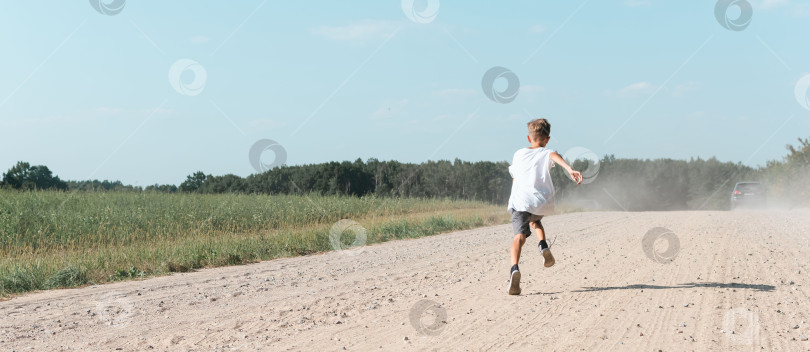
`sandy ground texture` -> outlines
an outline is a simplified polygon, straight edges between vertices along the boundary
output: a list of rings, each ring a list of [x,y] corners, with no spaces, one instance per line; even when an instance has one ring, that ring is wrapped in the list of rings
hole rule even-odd
[[[315,255],[99,286],[35,293],[0,303],[0,350],[5,351],[149,351],[446,351],[512,350],[521,351],[809,351],[810,347],[810,211],[714,212],[587,213],[552,216],[543,221],[551,239],[558,237],[552,249],[558,264],[544,269],[534,238],[528,241],[521,263],[523,295],[507,296],[508,248],[511,238],[510,224]]]

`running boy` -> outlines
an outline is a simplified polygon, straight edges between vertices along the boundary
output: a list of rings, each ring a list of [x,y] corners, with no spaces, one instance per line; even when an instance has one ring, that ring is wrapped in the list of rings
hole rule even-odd
[[[552,214],[554,210],[554,188],[549,170],[555,163],[563,167],[577,184],[582,183],[582,176],[579,172],[572,169],[556,151],[545,148],[550,139],[550,123],[545,119],[535,119],[528,123],[528,139],[530,147],[521,149],[515,152],[509,171],[513,178],[513,182],[508,207],[513,227],[514,235],[510,252],[511,258],[510,281],[508,293],[512,295],[519,295],[521,291],[520,286],[520,273],[518,265],[522,247],[525,243],[527,237],[531,236],[531,229],[535,230],[539,239],[539,248],[544,260],[544,267],[552,267],[555,261],[545,240],[545,233],[541,221],[544,215]]]

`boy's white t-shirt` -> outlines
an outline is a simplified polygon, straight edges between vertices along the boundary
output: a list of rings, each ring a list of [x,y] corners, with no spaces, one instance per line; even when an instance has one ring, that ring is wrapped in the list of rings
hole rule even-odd
[[[514,210],[527,212],[538,215],[551,215],[554,210],[554,188],[549,170],[553,165],[550,155],[554,150],[540,147],[535,149],[524,148],[515,152],[509,171],[514,180],[512,186],[508,206]]]

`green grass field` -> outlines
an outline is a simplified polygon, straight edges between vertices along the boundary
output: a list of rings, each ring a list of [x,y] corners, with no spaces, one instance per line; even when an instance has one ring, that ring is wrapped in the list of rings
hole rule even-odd
[[[143,193],[71,193],[46,191],[30,192],[0,191],[0,292],[2,296],[36,290],[76,286],[194,270],[199,268],[250,263],[262,260],[327,251],[359,244],[355,231],[335,231],[330,243],[330,230],[341,218],[356,221],[366,232],[365,244],[431,235],[451,231],[504,223],[509,219],[503,207],[479,202],[464,201],[311,196],[221,195]]]

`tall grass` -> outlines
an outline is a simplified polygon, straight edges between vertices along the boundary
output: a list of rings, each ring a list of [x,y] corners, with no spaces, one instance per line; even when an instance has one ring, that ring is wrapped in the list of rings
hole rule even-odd
[[[416,237],[504,222],[507,218],[503,209],[486,203],[464,201],[313,196],[221,195],[138,193],[70,193],[43,191],[23,192],[0,191],[0,295],[43,289],[74,286],[193,270],[197,268],[249,263],[261,260],[332,250],[334,246],[329,239],[330,228],[341,219],[351,219],[366,229],[366,244],[396,239]],[[349,245],[354,236],[346,240],[344,233],[342,247]]]

